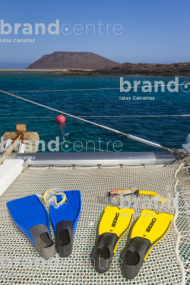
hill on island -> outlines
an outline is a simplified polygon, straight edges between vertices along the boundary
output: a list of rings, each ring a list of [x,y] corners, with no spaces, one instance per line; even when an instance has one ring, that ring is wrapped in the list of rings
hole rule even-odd
[[[106,58],[90,52],[54,52],[54,53],[42,56],[42,57],[27,67],[27,69],[45,69],[49,70],[54,69],[52,70],[69,69],[75,69],[79,70],[84,69],[88,70],[101,69],[108,67],[113,67],[119,64]]]

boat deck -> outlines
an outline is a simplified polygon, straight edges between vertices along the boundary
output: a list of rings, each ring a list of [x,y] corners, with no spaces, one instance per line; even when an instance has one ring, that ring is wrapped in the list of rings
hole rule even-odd
[[[190,284],[189,268],[190,256],[190,247],[189,243],[190,231],[190,207],[187,202],[190,194],[190,181],[188,169],[177,162],[167,167],[160,166],[106,167],[29,167],[23,172],[18,177],[4,193],[0,199],[0,205],[1,259],[0,284],[66,284],[79,285],[92,284],[97,285],[104,284],[108,285],[114,284],[118,285],[125,284]],[[138,203],[134,205],[135,211],[133,223],[140,214],[141,210],[146,208],[161,212],[165,211],[176,215],[168,234],[152,250],[136,278],[132,280],[124,279],[121,273],[121,255],[127,241],[128,233],[120,241],[109,271],[103,274],[96,273],[92,265],[90,256],[95,244],[97,227],[100,216],[105,207],[112,204],[106,195],[108,191],[116,189],[128,189],[135,188],[154,191],[167,199],[179,196],[179,206],[178,211],[171,206],[158,203],[158,208],[152,198],[143,196],[138,198]],[[80,190],[82,198],[82,210],[75,236],[73,250],[70,257],[63,259],[56,255],[52,260],[44,261],[40,258],[37,252],[30,242],[18,229],[12,221],[5,203],[11,200],[34,194],[43,194],[47,189],[56,187],[65,190]]]

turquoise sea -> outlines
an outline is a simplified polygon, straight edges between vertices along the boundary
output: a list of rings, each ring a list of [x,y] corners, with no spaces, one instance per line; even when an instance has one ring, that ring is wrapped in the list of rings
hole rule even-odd
[[[71,91],[61,92],[48,91],[38,92],[34,90],[56,90],[81,89],[116,88],[120,88],[120,78],[116,76],[64,76],[46,73],[0,72],[0,89],[11,92],[15,94],[62,111],[84,118],[97,123],[159,143],[167,147],[181,148],[182,143],[185,143],[186,137],[190,132],[190,117],[135,117],[139,116],[168,115],[179,115],[190,114],[190,92],[183,92],[179,86],[179,92],[170,92],[166,90],[164,93],[158,92],[150,92],[144,93],[139,89],[137,93],[133,91],[126,93],[122,93],[118,90]],[[0,105],[0,135],[8,131],[15,131],[16,123],[27,123],[27,127],[28,131],[35,131],[39,133],[40,139],[45,141],[46,145],[50,140],[54,140],[58,135],[60,139],[60,144],[63,140],[63,136],[57,125],[56,120],[57,113],[43,108],[0,93],[1,98]],[[72,133],[72,137],[65,137],[73,148],[73,142],[80,141],[79,146],[83,145],[84,149],[80,147],[76,150],[86,151],[86,141],[93,141],[94,143],[88,144],[88,151],[94,151],[94,144],[96,149],[112,151],[118,150],[125,151],[159,151],[159,149],[133,141],[123,136],[72,118],[66,116],[66,125],[64,129],[64,133]],[[142,77],[135,76],[131,77],[124,77],[124,80],[129,80],[133,86],[134,80],[148,80],[154,85],[154,80],[161,80],[167,83],[175,78],[163,77]],[[133,100],[133,96],[146,97],[154,97],[154,100]],[[179,83],[190,80],[190,78],[179,77]],[[120,96],[131,97],[131,100],[120,100]],[[122,144],[122,148],[120,143],[115,143],[115,150],[113,147],[113,143],[119,140]],[[72,147],[68,151],[75,151]],[[66,150],[60,147],[60,151]]]

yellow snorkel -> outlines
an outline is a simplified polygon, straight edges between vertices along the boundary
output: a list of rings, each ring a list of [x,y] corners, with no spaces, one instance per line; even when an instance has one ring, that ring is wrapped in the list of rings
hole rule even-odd
[[[140,195],[145,195],[150,196],[157,197],[159,202],[161,203],[165,203],[166,201],[166,199],[160,196],[158,193],[151,191],[144,190],[132,189],[121,190],[117,189],[118,190],[115,190],[108,192],[107,196],[111,198],[110,199],[111,203],[117,206],[120,204],[113,201],[116,200],[121,196],[125,197],[126,196],[131,196],[136,198]],[[135,203],[131,204],[132,205]]]

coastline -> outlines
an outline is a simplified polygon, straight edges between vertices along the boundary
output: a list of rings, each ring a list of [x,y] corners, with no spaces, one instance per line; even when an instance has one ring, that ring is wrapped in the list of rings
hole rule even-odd
[[[120,72],[117,73],[113,72],[89,72],[79,71],[81,72],[76,71],[74,72],[67,72],[61,73],[61,75],[66,76],[70,75],[85,76],[130,76],[147,77],[184,77],[190,77],[190,71],[186,73],[187,72],[177,73],[172,72],[174,73],[156,72],[139,73],[135,72],[134,73]]]
[[[0,69],[0,73],[18,72],[19,73],[51,73],[58,74],[64,76],[124,76],[151,77],[176,77],[174,76],[181,77],[190,77],[190,71],[173,72],[149,71],[138,71],[136,70],[132,72],[121,71],[105,70],[107,69],[101,70],[78,70],[58,69]]]

